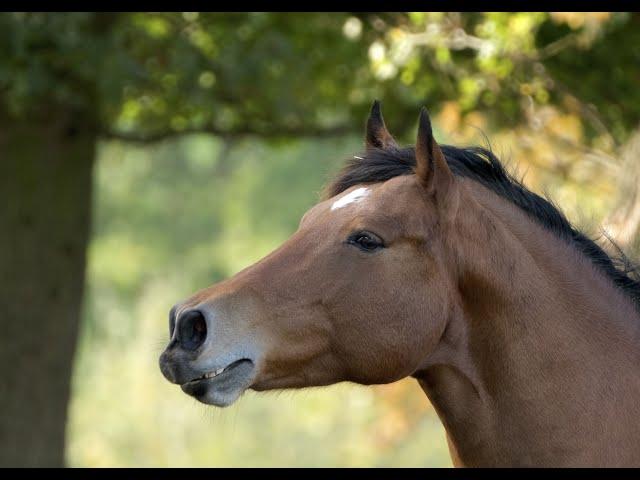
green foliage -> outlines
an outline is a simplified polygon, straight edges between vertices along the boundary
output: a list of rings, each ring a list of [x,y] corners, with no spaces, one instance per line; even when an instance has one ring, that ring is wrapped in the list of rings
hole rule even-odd
[[[58,103],[96,113],[101,132],[137,138],[154,138],[177,132],[203,130],[225,135],[253,133],[265,136],[317,134],[335,131],[355,131],[373,98],[382,98],[400,136],[413,131],[417,108],[423,103],[437,110],[444,101],[458,101],[464,114],[479,109],[499,127],[530,121],[534,108],[550,103],[581,118],[589,139],[606,136],[610,142],[623,142],[640,114],[639,92],[633,83],[640,70],[638,14],[464,13],[357,14],[185,13],[57,14],[35,13],[0,13],[0,89],[2,106],[14,114],[27,114],[43,105]]]

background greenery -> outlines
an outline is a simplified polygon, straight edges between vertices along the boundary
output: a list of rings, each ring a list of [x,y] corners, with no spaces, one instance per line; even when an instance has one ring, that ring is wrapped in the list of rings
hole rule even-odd
[[[54,366],[38,353],[16,357],[3,348],[0,365],[21,362],[21,379],[30,368],[61,384],[73,373],[69,405],[63,392],[58,407],[21,385],[7,366],[8,394],[0,398],[0,464],[55,464],[64,457],[71,466],[377,466],[450,466],[444,431],[418,385],[411,380],[370,388],[346,384],[294,392],[248,393],[235,405],[223,411],[199,404],[162,378],[156,361],[168,337],[168,310],[176,301],[253,263],[289,237],[331,174],[362,147],[363,126],[372,99],[381,98],[388,127],[403,143],[413,142],[419,108],[425,104],[433,114],[437,140],[449,144],[487,143],[537,192],[548,192],[573,221],[597,236],[601,223],[622,246],[637,252],[640,220],[640,161],[640,93],[635,84],[640,72],[640,15],[623,13],[458,13],[224,14],[187,12],[112,14],[0,14],[0,150],[4,179],[3,202],[24,209],[0,224],[16,238],[4,251],[2,286],[17,284],[26,294],[24,304],[41,304],[47,313],[51,299],[34,299],[32,290],[62,289],[75,292],[67,303],[81,307],[77,349],[63,348],[74,368]],[[61,344],[60,324],[75,316],[66,309],[59,317],[24,308],[2,311],[5,325],[33,325],[10,331],[15,351],[41,352]],[[62,253],[86,262],[85,290],[74,290],[59,276],[64,267],[49,261]],[[49,409],[67,434],[60,446],[47,439],[39,413]],[[79,206],[93,205],[81,227],[90,229],[90,240],[71,250],[64,239],[78,236],[72,220],[85,218]],[[74,186],[88,180],[75,176],[79,165],[93,165],[91,190],[73,193],[59,177]],[[46,225],[40,233],[30,230],[24,213]],[[25,269],[35,244],[43,259]],[[51,336],[28,334],[51,324]],[[0,305],[16,301],[10,289]],[[60,238],[64,248],[47,251]],[[40,198],[50,183],[54,195]],[[14,432],[27,432],[22,445]],[[38,434],[46,440],[34,447]]]

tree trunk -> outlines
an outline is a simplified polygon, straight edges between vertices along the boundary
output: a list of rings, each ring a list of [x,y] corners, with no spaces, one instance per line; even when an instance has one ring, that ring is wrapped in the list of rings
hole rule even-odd
[[[16,121],[0,114],[0,323],[3,338],[0,344],[0,466],[63,466],[65,433],[72,366],[81,309],[85,272],[85,258],[90,226],[92,173],[96,141],[92,122],[86,116],[60,110],[47,121]]]

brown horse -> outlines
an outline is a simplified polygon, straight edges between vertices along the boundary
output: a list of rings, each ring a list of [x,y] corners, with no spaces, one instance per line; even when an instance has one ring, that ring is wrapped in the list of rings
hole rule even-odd
[[[572,227],[556,208],[513,179],[489,150],[438,146],[426,110],[421,111],[416,147],[399,148],[387,130],[376,101],[367,123],[365,152],[352,160],[327,190],[326,199],[305,213],[296,232],[274,252],[227,280],[200,291],[170,310],[170,342],[159,361],[164,376],[201,402],[224,407],[234,402],[246,389],[263,390],[327,385],[346,380],[362,384],[385,384],[410,376],[418,380],[445,426],[455,466],[640,466],[640,282],[592,241]]]

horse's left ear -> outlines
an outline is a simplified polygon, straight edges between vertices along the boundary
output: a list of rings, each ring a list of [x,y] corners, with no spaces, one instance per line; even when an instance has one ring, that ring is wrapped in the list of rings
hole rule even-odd
[[[366,127],[365,143],[368,150],[377,148],[378,149],[396,148],[397,144],[394,138],[388,131],[382,116],[380,102],[376,99],[372,105],[369,117],[368,116]]]
[[[420,114],[417,140],[415,149],[416,161],[415,173],[429,195],[434,195],[439,208],[447,209],[449,214],[454,215],[457,209],[458,197],[454,176],[449,166],[440,147],[434,139],[430,118],[427,109],[423,107]]]

